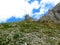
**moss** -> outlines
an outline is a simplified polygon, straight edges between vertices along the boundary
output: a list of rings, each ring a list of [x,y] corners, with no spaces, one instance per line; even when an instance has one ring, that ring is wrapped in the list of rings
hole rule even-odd
[[[16,39],[19,38],[19,34],[14,34],[14,37],[12,38]]]

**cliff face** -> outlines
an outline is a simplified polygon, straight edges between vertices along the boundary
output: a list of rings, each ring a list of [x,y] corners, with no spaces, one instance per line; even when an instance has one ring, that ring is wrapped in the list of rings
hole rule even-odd
[[[39,19],[40,22],[46,21],[50,21],[49,20],[54,22],[55,23],[60,23],[60,3],[59,3],[51,10],[49,10],[48,14],[47,14]]]

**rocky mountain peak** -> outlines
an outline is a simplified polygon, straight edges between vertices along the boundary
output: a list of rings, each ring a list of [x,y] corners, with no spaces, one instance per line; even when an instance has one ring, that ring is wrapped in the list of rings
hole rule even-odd
[[[49,10],[48,14],[47,14],[39,19],[38,21],[42,22],[45,21],[49,21],[50,20],[54,22],[55,23],[60,23],[60,3],[59,3],[51,10]]]
[[[28,14],[25,16],[25,20],[29,22],[32,22],[33,21],[32,16],[31,18]]]

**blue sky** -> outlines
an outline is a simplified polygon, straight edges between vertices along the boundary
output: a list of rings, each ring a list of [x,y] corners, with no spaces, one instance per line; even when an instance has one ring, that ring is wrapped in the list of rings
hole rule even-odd
[[[28,16],[31,16],[33,18],[38,19],[42,16],[48,12],[48,10],[53,8],[56,4],[60,2],[60,0],[0,0],[0,22],[10,22],[8,21],[13,22],[11,21],[15,22],[13,21],[19,21],[19,19],[23,20],[25,15],[28,14],[30,15]]]

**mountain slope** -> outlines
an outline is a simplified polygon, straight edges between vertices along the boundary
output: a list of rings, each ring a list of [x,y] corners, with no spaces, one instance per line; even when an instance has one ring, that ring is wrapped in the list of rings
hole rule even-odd
[[[39,20],[38,21],[35,21],[31,17],[29,17],[29,15],[26,15],[26,19],[20,22],[12,22],[12,23],[2,23],[2,24],[0,24],[0,45],[60,45],[60,23],[59,22],[60,21],[60,17],[59,17],[60,15],[59,15],[60,12],[59,11],[57,11],[57,9],[54,10],[54,9],[50,11],[49,12],[46,16],[44,16]],[[54,11],[56,10],[57,12]],[[58,13],[58,15],[57,14]],[[56,14],[56,15],[55,15]],[[42,23],[41,23],[42,22]]]
[[[60,45],[60,26],[58,25],[54,27],[51,26],[51,27],[47,25],[42,24],[37,22],[31,21],[33,22],[29,22],[25,20],[26,21],[16,22],[10,23],[6,23],[0,24],[0,45]],[[54,25],[53,24],[53,26],[54,26]]]
[[[55,23],[60,23],[60,3],[59,3],[51,10],[49,10],[48,14],[47,14],[39,19],[40,22],[46,21],[50,21],[49,20]]]

